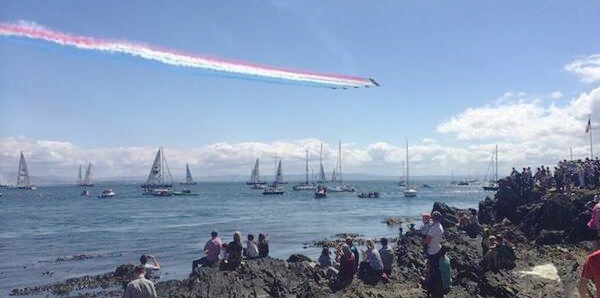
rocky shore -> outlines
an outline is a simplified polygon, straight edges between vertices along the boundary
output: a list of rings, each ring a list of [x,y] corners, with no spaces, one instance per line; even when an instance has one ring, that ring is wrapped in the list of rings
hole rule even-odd
[[[594,234],[585,226],[590,217],[590,203],[593,198],[593,192],[582,190],[571,192],[549,190],[524,191],[504,179],[494,198],[487,198],[479,203],[478,215],[481,224],[495,234],[509,234],[515,246],[516,259],[515,268],[509,270],[487,271],[482,265],[481,235],[475,234],[469,235],[456,227],[460,210],[439,202],[435,203],[432,211],[440,211],[444,217],[443,224],[446,230],[446,244],[453,269],[453,286],[447,297],[578,297],[576,288],[581,264],[589,251]],[[396,259],[389,283],[366,283],[356,278],[347,287],[336,291],[324,272],[308,258],[302,255],[293,255],[287,261],[269,258],[246,261],[234,271],[221,271],[216,268],[202,268],[186,279],[160,282],[155,286],[160,297],[402,297],[427,297],[420,285],[420,274],[426,260],[418,231],[407,231],[404,236],[393,240],[397,244]],[[122,293],[122,287],[131,277],[133,265],[121,265],[114,272],[101,275],[71,279],[58,284],[16,289],[10,294],[14,296],[43,295],[66,297],[119,297]],[[347,236],[353,236],[358,243],[364,236],[341,234],[332,239],[306,244],[311,246],[334,245]]]

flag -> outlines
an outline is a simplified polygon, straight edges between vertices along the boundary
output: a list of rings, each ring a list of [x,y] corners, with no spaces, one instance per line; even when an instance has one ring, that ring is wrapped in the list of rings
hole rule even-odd
[[[591,130],[591,119],[589,119],[586,127],[585,133],[589,133]]]

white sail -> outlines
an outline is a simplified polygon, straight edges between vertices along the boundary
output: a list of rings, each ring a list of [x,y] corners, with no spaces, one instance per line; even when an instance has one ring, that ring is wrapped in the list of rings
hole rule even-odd
[[[161,187],[172,186],[173,180],[169,169],[167,165],[166,160],[164,156],[162,147],[160,147],[157,153],[145,186],[154,187]]]
[[[306,163],[305,172],[306,170],[305,177],[306,175],[305,180],[305,184],[308,185],[309,183],[309,175],[308,158],[308,150],[306,150]]]
[[[186,163],[186,184],[192,184],[194,183],[193,180],[189,167],[188,163],[187,165]]]
[[[337,182],[337,176],[336,172],[337,166],[333,169],[332,174],[331,182]]]
[[[77,184],[80,185],[83,183],[82,170],[81,164],[79,167],[77,179]]]
[[[85,177],[81,185],[84,186],[93,186],[93,173],[92,171],[93,167],[91,163],[89,163],[85,173]]]
[[[416,189],[415,189],[410,186],[409,173],[409,164],[408,145],[408,141],[406,137],[406,187],[404,191],[405,198],[406,197],[416,197],[417,193]]]
[[[259,158],[257,158],[255,164],[254,168],[253,168],[250,181],[251,183],[256,184],[260,183],[259,166]]]
[[[18,188],[31,188],[32,186],[30,183],[29,175],[26,162],[22,151],[20,155],[18,174],[16,186]]]
[[[322,161],[322,153],[323,145],[321,142],[320,155],[320,170],[318,180],[317,182],[319,183],[323,183],[327,182],[327,180],[325,172]]]
[[[284,183],[283,179],[282,170],[282,164],[281,159],[278,164],[276,175],[275,184],[282,184]]]

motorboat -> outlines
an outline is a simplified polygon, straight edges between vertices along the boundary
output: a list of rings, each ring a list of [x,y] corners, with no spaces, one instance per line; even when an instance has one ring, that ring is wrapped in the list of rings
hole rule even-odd
[[[180,191],[173,191],[172,194],[178,196],[196,196],[200,194],[198,193],[194,193],[189,189],[184,189]]]
[[[380,196],[379,192],[375,191],[373,192],[362,192],[357,195],[360,198],[379,198]]]
[[[116,195],[115,194],[112,189],[106,189],[102,191],[102,193],[97,197],[100,198],[112,198]]]
[[[319,185],[316,190],[314,194],[315,198],[323,198],[327,197],[327,188],[323,186]]]
[[[82,191],[81,196],[83,196],[87,197],[91,196],[91,192],[88,190],[86,189]]]

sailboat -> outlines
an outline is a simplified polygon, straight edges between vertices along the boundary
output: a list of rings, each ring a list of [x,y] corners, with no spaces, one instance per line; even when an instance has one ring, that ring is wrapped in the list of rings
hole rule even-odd
[[[342,168],[342,160],[341,141],[339,141],[337,161],[336,162],[336,166],[332,173],[332,182],[336,183],[336,186],[328,187],[328,191],[333,192],[356,192],[356,187],[352,185],[348,184],[343,185]]]
[[[322,158],[323,147],[323,143],[321,141],[320,152],[320,171],[318,176],[317,183],[321,184],[323,183],[327,183],[327,180],[323,165]]]
[[[483,186],[483,189],[487,191],[496,191],[499,189],[498,180],[498,146],[496,145],[495,151],[495,155],[491,158],[490,164],[494,169],[494,176],[493,181],[491,178],[489,183],[487,186]]]
[[[30,183],[30,180],[27,165],[22,151],[21,150],[20,156],[18,172],[17,181],[15,188],[19,189],[23,189],[32,190],[36,188],[33,184]]]
[[[406,137],[406,187],[404,191],[404,196],[407,197],[416,197],[417,193],[416,189],[415,189],[410,186],[409,173],[409,164],[408,145],[408,141]]]
[[[251,172],[251,176],[250,181],[246,182],[247,185],[251,185],[255,186],[251,188],[262,188],[257,186],[266,184],[266,182],[260,181],[259,161],[259,158],[257,158],[255,163],[254,167]]]
[[[80,186],[90,187],[94,186],[94,184],[92,180],[93,179],[93,175],[92,173],[93,167],[91,163],[89,163],[85,173],[84,179],[81,181]]]
[[[146,183],[142,184],[141,186],[144,190],[143,194],[153,195],[158,196],[168,196],[172,195],[173,179],[165,158],[163,153],[163,149],[164,148],[160,147],[157,153]]]
[[[308,150],[306,150],[306,163],[305,172],[306,170],[305,177],[305,182],[294,186],[293,189],[293,190],[298,191],[307,190],[311,190],[315,189],[315,185],[309,183],[309,176],[308,157]]]
[[[193,180],[189,167],[189,166],[186,162],[186,181],[182,183],[179,184],[184,185],[196,185],[197,183],[193,181]]]
[[[285,190],[279,184],[283,184],[282,165],[282,163],[280,159],[276,170],[275,180],[273,184],[264,189],[263,194],[264,195],[281,195],[285,193]]]

